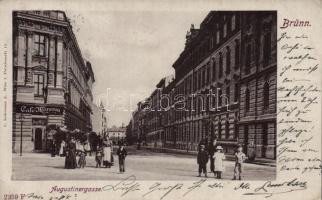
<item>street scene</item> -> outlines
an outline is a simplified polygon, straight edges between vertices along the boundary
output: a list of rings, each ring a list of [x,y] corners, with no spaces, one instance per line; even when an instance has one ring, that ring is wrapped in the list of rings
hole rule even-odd
[[[133,175],[139,180],[197,180],[203,178],[223,180],[274,180],[276,176],[276,133],[277,15],[276,11],[218,11],[182,13],[178,12],[104,12],[33,10],[33,11],[13,11],[13,75],[12,180],[120,180]]]
[[[126,161],[126,172],[122,174],[119,171],[117,157],[116,158],[114,166],[110,168],[96,168],[95,156],[88,156],[86,166],[84,169],[68,170],[64,170],[64,157],[57,157],[53,158],[45,154],[33,154],[29,153],[21,158],[19,155],[15,155],[13,159],[13,179],[18,180],[122,180],[134,174],[137,180],[199,180],[198,171],[196,168],[196,160],[194,156],[157,153],[149,151],[140,151],[130,148],[128,157]],[[271,166],[249,164],[245,164],[245,172],[243,176],[244,180],[275,180],[275,168]],[[222,178],[226,180],[231,180],[233,176],[234,161],[227,161],[226,166],[226,173],[224,173]],[[212,172],[208,177],[209,180],[217,180]]]

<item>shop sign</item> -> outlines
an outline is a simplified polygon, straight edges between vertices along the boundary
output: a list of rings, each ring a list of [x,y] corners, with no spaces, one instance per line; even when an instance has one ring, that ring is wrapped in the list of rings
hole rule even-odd
[[[16,108],[16,112],[19,113],[31,114],[40,115],[62,115],[63,113],[63,108],[61,107],[50,106],[46,106],[28,105],[17,105]]]

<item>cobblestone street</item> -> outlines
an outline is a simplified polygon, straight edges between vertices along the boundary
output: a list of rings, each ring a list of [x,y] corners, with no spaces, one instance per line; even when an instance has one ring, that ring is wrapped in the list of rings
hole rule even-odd
[[[95,155],[87,156],[87,166],[83,169],[68,170],[64,168],[65,157],[52,157],[48,154],[31,153],[25,154],[21,157],[17,154],[13,154],[13,171],[12,178],[15,180],[116,180],[125,178],[131,175],[135,175],[138,180],[198,180],[197,173],[198,167],[196,163],[196,157],[185,155],[177,155],[151,152],[144,150],[139,151],[131,149],[126,160],[126,171],[123,175],[119,173],[117,156],[114,156],[115,160],[115,165],[111,168],[96,168],[95,159]],[[264,180],[275,179],[275,167],[264,166],[245,163],[243,179],[247,180]],[[233,167],[234,163],[231,161],[226,161],[226,170],[223,175],[223,179],[232,179],[233,175]],[[213,179],[213,174],[209,174],[209,179]],[[207,168],[209,169],[209,162]]]

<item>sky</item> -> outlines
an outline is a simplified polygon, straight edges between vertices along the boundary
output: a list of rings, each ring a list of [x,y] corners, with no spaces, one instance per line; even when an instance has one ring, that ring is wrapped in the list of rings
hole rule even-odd
[[[108,127],[115,126],[127,125],[131,118],[131,114],[136,108],[137,103],[150,95],[156,87],[156,85],[163,77],[174,74],[173,64],[184,48],[186,34],[192,23],[197,28],[209,12],[199,12],[143,11],[66,11],[67,16],[70,20],[80,48],[84,58],[90,61],[94,72],[95,80],[93,87],[94,102],[102,102],[107,109]]]

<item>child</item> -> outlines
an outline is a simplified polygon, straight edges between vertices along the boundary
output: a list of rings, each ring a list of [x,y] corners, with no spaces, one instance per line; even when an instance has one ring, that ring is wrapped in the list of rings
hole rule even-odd
[[[237,172],[239,176],[239,180],[241,180],[242,170],[242,163],[247,159],[246,155],[242,152],[243,150],[242,146],[240,145],[238,145],[238,148],[236,153],[235,154],[235,162],[234,175],[233,180],[236,180]]]
[[[126,172],[125,171],[125,158],[127,155],[127,151],[125,149],[123,144],[120,144],[119,149],[118,148],[117,153],[119,161],[119,167],[120,173]]]
[[[205,145],[201,145],[197,156],[197,162],[199,166],[199,173],[198,177],[200,177],[202,172],[206,175],[204,176],[207,177],[207,171],[206,167],[208,160],[208,154],[206,150],[205,152]]]
[[[216,151],[214,154],[213,159],[214,157],[215,173],[213,174],[217,175],[217,178],[220,179],[222,178],[222,173],[224,170],[224,162],[223,162],[225,158],[225,156],[223,152],[222,153],[223,149],[221,146],[217,146]]]
[[[103,152],[102,148],[98,148],[96,152],[95,161],[96,159],[96,168],[101,167],[102,162],[103,158]]]

